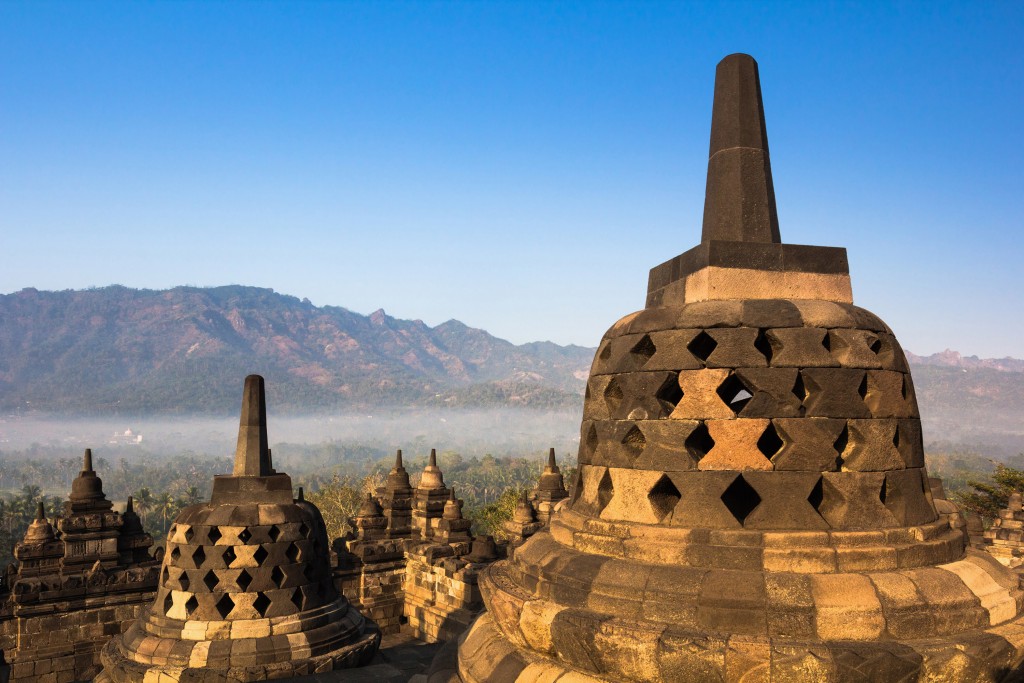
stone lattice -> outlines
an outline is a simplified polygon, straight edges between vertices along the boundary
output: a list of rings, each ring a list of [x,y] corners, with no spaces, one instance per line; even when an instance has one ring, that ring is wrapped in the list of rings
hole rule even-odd
[[[732,680],[834,681],[995,680],[1017,665],[1024,634],[1019,619],[1022,597],[1015,576],[986,554],[966,550],[963,524],[936,510],[924,464],[920,418],[907,361],[889,326],[853,303],[845,250],[780,243],[756,62],[747,55],[731,55],[718,64],[702,243],[651,271],[646,308],[613,324],[597,350],[586,392],[577,478],[570,504],[504,562],[498,562],[479,578],[487,613],[477,620],[459,647],[458,672],[465,683],[501,680],[709,681]]]
[[[267,444],[266,413],[262,377],[250,376],[246,382],[233,475],[216,477],[211,502],[183,509],[169,531],[159,587],[153,603],[122,637],[114,639],[103,651],[104,675],[117,683],[137,683],[154,680],[220,681],[252,681],[322,672],[362,665],[372,658],[379,644],[380,632],[338,593],[329,567],[326,529],[317,507],[303,500],[293,500],[290,477],[273,469]]]

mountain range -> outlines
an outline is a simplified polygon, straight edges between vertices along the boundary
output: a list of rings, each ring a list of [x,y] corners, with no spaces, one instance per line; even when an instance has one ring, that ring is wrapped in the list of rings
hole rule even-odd
[[[0,297],[0,410],[5,414],[48,413],[77,414],[227,414],[236,410],[242,377],[253,372],[265,375],[275,410],[296,413],[318,413],[375,406],[579,408],[595,348],[540,342],[516,345],[452,319],[433,328],[418,320],[397,319],[380,310],[366,316],[340,307],[322,306],[262,288],[235,286],[207,288],[181,287],[160,291],[110,287],[52,292],[27,289]],[[926,430],[932,439],[996,445],[1009,453],[1024,449],[1024,360],[966,357],[950,350],[926,357],[908,352]]]

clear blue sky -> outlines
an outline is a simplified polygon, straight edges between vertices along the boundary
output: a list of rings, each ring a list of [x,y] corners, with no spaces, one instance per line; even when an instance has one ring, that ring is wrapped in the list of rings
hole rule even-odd
[[[727,53],[748,51],[760,65],[783,241],[848,247],[856,302],[886,318],[905,346],[920,354],[951,347],[971,355],[1024,357],[1024,217],[1024,2],[544,3],[185,3],[0,3],[0,292],[97,286],[256,285],[365,313],[378,309],[436,324],[452,317],[517,342],[543,339],[594,346],[612,321],[643,306],[648,269],[699,242],[715,64]]]

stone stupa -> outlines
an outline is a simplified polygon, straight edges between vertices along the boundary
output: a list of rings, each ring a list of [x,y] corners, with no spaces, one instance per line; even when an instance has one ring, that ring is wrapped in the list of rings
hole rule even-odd
[[[311,674],[362,665],[374,657],[381,637],[374,623],[363,617],[335,588],[328,560],[329,547],[324,524],[318,509],[312,503],[293,499],[290,476],[273,470],[268,444],[263,377],[246,377],[233,474],[215,477],[211,502],[184,508],[169,531],[160,583],[153,603],[123,635],[110,641],[102,655],[104,673],[96,680],[129,683],[156,681],[253,681]]]
[[[989,681],[1012,675],[1024,637],[1018,579],[990,556],[965,548],[965,534],[936,513],[924,467],[921,424],[907,361],[889,326],[853,302],[845,249],[781,244],[757,66],[747,54],[724,58],[717,67],[702,243],[651,270],[646,308],[615,322],[598,347],[586,392],[577,479],[569,505],[554,515],[550,525],[480,577],[486,610],[459,645],[457,671],[464,683],[492,681]]]

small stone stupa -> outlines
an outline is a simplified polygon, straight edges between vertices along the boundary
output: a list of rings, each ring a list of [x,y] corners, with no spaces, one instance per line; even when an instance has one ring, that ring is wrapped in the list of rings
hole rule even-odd
[[[1018,665],[1024,633],[1020,618],[1022,595],[1015,576],[989,556],[965,548],[965,534],[936,512],[924,467],[921,427],[910,371],[890,327],[853,303],[845,249],[781,244],[757,65],[750,56],[738,54],[724,58],[717,67],[702,239],[698,246],[651,270],[646,308],[615,322],[598,347],[586,392],[577,478],[570,502],[510,557],[482,573],[479,583],[487,609],[459,644],[458,673],[465,683],[492,681],[987,681],[998,680]]]
[[[155,681],[253,681],[317,673],[362,665],[371,659],[379,646],[380,632],[337,592],[331,575],[325,526],[318,509],[307,501],[293,500],[290,476],[273,470],[268,445],[263,378],[255,375],[246,378],[233,474],[215,477],[211,502],[183,509],[169,531],[160,584],[154,602],[123,635],[112,640],[102,652],[104,672],[98,680],[131,683]]]

